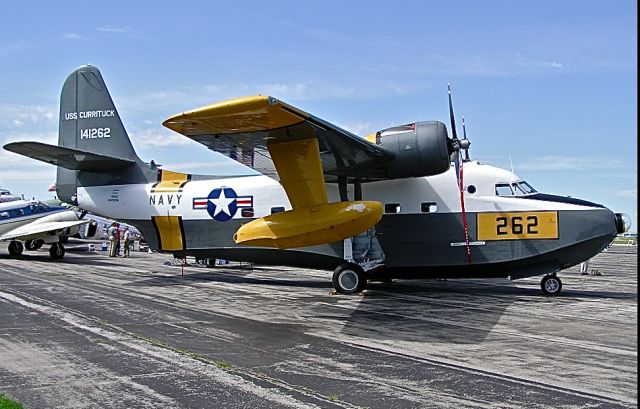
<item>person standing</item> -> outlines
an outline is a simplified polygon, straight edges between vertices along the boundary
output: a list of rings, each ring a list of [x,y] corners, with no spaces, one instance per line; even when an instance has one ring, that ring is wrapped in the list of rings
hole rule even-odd
[[[109,239],[110,246],[109,251],[109,257],[115,257],[116,251],[116,224],[114,221],[107,230],[107,234]]]
[[[116,236],[115,254],[116,256],[120,256],[121,244],[121,232],[119,223],[116,222],[115,227],[116,225],[116,231],[115,238]]]
[[[587,275],[590,273],[588,272],[589,266],[589,260],[586,260],[580,264],[580,271],[581,275]]]
[[[125,257],[129,257],[130,255],[130,232],[128,226],[126,226],[125,225],[123,238],[124,242],[124,247],[123,256]]]

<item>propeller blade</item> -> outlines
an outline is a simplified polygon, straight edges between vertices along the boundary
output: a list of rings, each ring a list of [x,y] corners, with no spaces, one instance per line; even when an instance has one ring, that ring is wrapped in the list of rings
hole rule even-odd
[[[465,143],[463,147],[465,154],[464,162],[465,161],[469,162],[469,147],[470,143],[468,140],[466,133],[466,128],[464,116],[462,116],[463,136],[463,141],[465,141]]]
[[[448,99],[449,103],[450,121],[452,129],[452,139],[457,140],[457,134],[455,122],[455,118],[453,109],[451,91],[451,87],[449,83],[448,85]]]

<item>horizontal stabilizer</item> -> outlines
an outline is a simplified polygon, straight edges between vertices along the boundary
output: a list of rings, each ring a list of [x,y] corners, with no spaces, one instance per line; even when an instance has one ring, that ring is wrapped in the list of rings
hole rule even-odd
[[[119,168],[133,164],[134,160],[102,155],[85,151],[37,142],[14,142],[5,145],[3,149],[16,153],[51,164],[72,170],[93,171],[99,172]]]

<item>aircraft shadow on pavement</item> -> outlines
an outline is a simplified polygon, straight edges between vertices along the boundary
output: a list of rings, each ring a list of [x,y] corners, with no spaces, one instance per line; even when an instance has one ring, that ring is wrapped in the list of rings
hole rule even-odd
[[[220,270],[216,269],[203,272],[185,272],[184,277],[179,274],[175,275],[161,275],[142,280],[135,281],[132,285],[139,286],[151,286],[155,285],[162,286],[167,286],[179,284],[202,282],[213,282],[235,284],[244,284],[265,286],[311,288],[325,288],[329,291],[332,287],[330,282],[326,282],[313,280],[296,280],[261,277],[247,277],[253,272],[250,270]]]
[[[521,303],[530,297],[532,314],[539,305],[538,301],[543,296],[539,288],[496,283],[481,284],[465,280],[450,280],[446,281],[424,280],[407,282],[399,281],[393,284],[371,283],[368,287],[368,294],[350,315],[341,331],[351,336],[361,336],[373,339],[456,344],[473,344],[482,342],[501,318],[507,309],[516,301]],[[638,294],[626,292],[596,291],[566,289],[554,301],[560,303],[573,303],[583,299],[636,299]]]
[[[518,296],[527,295],[528,291],[519,288],[502,286],[479,286],[456,280],[443,281],[431,280],[422,281],[398,281],[392,284],[371,283],[368,287],[368,293],[346,320],[341,332],[353,336],[360,336],[372,339],[426,343],[440,343],[471,344],[483,341],[507,309]]]

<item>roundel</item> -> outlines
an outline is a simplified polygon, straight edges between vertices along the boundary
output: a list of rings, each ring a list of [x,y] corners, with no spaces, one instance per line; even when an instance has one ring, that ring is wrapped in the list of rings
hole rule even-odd
[[[224,187],[222,188],[215,188],[209,193],[207,203],[207,211],[214,220],[222,222],[230,220],[237,212],[238,206],[236,200],[238,196],[232,188]]]

